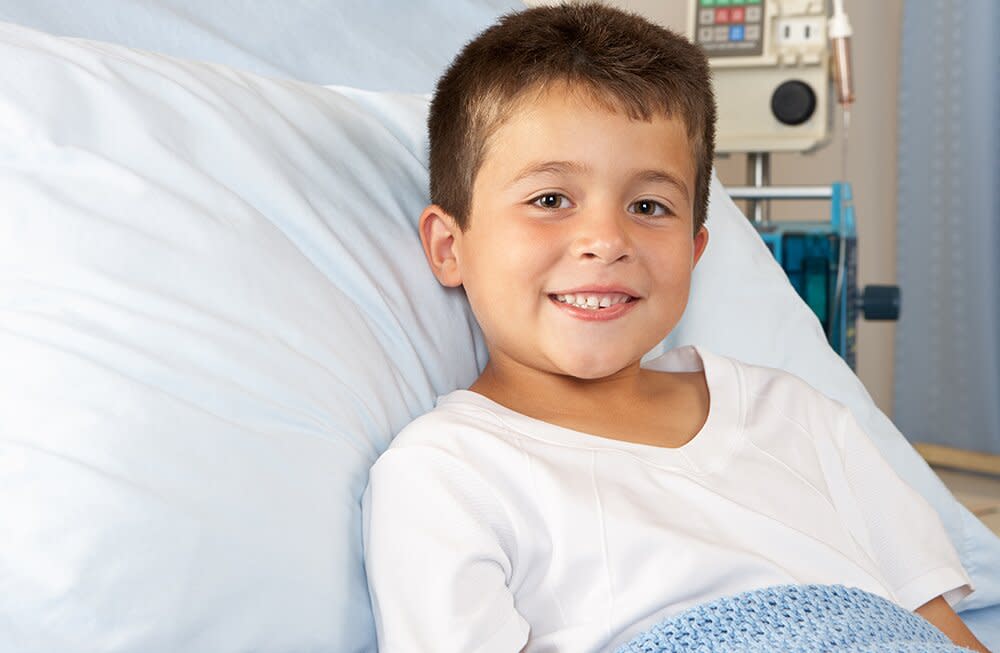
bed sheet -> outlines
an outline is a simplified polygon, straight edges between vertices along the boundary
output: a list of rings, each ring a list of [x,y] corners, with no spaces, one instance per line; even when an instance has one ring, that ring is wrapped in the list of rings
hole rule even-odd
[[[981,642],[991,651],[1000,652],[1000,605],[962,612],[959,614]]]

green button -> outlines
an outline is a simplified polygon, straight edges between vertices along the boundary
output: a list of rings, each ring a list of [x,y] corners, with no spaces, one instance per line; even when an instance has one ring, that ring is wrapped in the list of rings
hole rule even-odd
[[[711,7],[715,5],[715,0],[700,0],[700,2],[701,6],[706,7]]]
[[[716,0],[716,6],[726,6],[730,5],[731,1],[732,0]]]
[[[744,0],[742,1],[746,4],[760,4],[761,0]]]

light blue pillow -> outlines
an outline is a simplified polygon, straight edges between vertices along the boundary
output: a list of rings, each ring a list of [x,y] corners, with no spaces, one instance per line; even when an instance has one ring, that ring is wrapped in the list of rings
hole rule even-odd
[[[388,0],[155,0],[86,0],[84,9],[79,0],[0,0],[0,19],[57,35],[114,43],[179,57],[228,65],[249,72],[322,84],[347,85],[369,90],[424,93],[432,91],[440,74],[467,40],[493,23],[499,14],[525,7],[519,0],[419,0],[411,3]]]

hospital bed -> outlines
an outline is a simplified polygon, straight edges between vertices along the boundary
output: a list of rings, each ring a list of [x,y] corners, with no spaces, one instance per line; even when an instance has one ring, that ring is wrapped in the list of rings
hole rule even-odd
[[[486,361],[482,339],[460,290],[442,288],[425,268],[414,223],[426,200],[426,92],[462,43],[514,4],[493,0],[455,2],[389,3],[228,2],[92,0],[84,13],[76,1],[0,4],[0,141],[0,651],[374,652],[374,631],[362,564],[359,500],[369,467],[399,429],[447,391],[470,384]],[[679,327],[657,349],[692,343],[751,362],[788,369],[850,407],[896,470],[936,507],[977,588],[958,608],[983,641],[1000,652],[1000,542],[958,503],[873,402],[855,375],[829,347],[815,317],[798,297],[754,230],[713,178],[709,220],[712,242],[695,273],[690,304]]]

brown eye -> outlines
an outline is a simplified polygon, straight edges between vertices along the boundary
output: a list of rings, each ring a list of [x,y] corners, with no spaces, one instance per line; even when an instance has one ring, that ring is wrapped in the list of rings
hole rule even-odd
[[[531,203],[542,208],[551,209],[565,208],[568,204],[568,200],[564,195],[557,193],[548,193],[537,197]],[[566,205],[562,204],[565,200]]]
[[[631,206],[635,213],[646,216],[653,216],[653,217],[666,215],[670,213],[669,209],[659,202],[646,199],[635,201]]]

